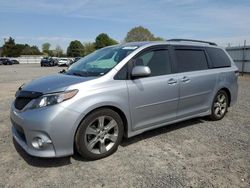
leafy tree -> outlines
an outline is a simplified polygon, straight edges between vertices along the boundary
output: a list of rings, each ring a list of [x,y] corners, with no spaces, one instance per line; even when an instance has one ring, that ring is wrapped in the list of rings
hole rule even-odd
[[[43,44],[42,45],[42,52],[46,54],[49,54],[51,44],[47,42]]]
[[[102,33],[98,35],[95,40],[95,45],[96,49],[98,49],[108,46],[113,45],[118,43],[118,42],[111,38],[105,33]]]
[[[2,57],[2,51],[3,47],[0,47],[0,57]]]
[[[159,37],[154,37],[154,36],[148,29],[141,26],[137,26],[139,27],[135,27],[130,30],[127,34],[126,38],[125,39],[126,42],[143,41],[152,41],[165,40]]]
[[[17,56],[20,56],[21,55],[23,50],[24,50],[25,46],[24,44],[16,44],[15,47],[15,51]]]
[[[31,45],[31,50],[34,56],[35,55],[41,55],[42,54],[37,46],[33,45],[32,47]]]
[[[154,41],[164,41],[165,39],[161,37],[156,37],[155,36]]]
[[[12,57],[17,57],[21,55],[40,55],[41,53],[38,48],[37,46],[30,46],[27,44],[16,44],[14,39],[10,37],[5,43],[3,46],[3,56]]]
[[[63,50],[58,44],[55,49],[56,55],[54,56],[61,57],[63,53]]]
[[[84,56],[84,51],[85,51],[84,47],[80,41],[76,40],[72,41],[71,40],[70,44],[67,49],[67,56],[71,57],[75,57]]]
[[[85,55],[84,53],[85,56],[95,51],[96,50],[95,47],[95,43],[87,42],[89,43],[85,43],[84,45],[85,51]]]
[[[17,57],[18,55],[18,53],[17,55],[14,49],[15,49],[15,41],[11,36],[5,43],[3,46],[3,50],[2,54],[3,56],[12,57]]]
[[[30,46],[27,44],[25,44],[23,49],[21,53],[21,55],[41,55],[42,54],[39,50],[37,46]]]

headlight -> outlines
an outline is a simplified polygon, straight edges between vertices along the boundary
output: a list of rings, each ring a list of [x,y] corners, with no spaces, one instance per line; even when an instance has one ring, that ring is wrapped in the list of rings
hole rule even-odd
[[[69,99],[73,97],[77,94],[78,90],[70,90],[72,91],[67,91],[59,93],[56,93],[44,95],[39,98],[34,100],[34,101],[28,105],[26,109],[30,109],[39,108],[43,107],[57,104]]]

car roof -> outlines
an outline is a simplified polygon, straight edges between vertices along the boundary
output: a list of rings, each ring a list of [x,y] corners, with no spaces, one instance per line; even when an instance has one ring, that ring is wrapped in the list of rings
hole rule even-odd
[[[121,47],[130,46],[136,46],[141,47],[146,46],[163,45],[170,45],[181,46],[185,45],[186,46],[203,47],[207,47],[220,48],[220,47],[216,45],[216,44],[212,42],[200,41],[194,41],[196,40],[190,41],[173,41],[169,40],[171,41],[149,41],[135,42],[123,43],[125,44],[120,44]]]

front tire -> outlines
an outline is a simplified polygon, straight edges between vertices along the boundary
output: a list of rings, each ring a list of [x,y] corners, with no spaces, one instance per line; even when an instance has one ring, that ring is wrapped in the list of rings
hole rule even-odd
[[[124,127],[123,122],[119,114],[112,110],[107,108],[103,108],[93,112],[86,117],[82,122],[79,127],[76,133],[75,140],[76,149],[81,156],[87,159],[95,160],[106,157],[114,153],[117,149],[123,137]]]
[[[224,117],[227,112],[229,104],[229,101],[227,93],[223,90],[220,90],[216,95],[213,101],[211,112],[210,119],[214,120],[215,121],[220,120]]]

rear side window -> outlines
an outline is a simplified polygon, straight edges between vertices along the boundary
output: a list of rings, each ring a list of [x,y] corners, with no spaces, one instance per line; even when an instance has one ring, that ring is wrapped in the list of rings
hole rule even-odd
[[[203,50],[183,49],[176,49],[175,51],[177,63],[177,68],[178,72],[187,72],[192,71],[203,70],[208,69],[208,65],[206,55],[204,51]]]
[[[210,59],[211,59],[213,66],[213,68],[230,67],[231,66],[231,62],[229,58],[223,50],[218,48],[208,48],[206,49]]]

